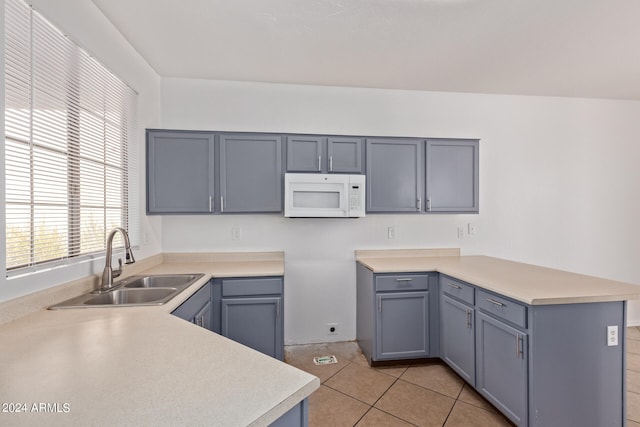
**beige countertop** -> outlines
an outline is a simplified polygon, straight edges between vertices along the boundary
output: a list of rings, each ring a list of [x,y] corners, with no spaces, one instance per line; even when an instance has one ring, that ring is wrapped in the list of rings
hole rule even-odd
[[[174,426],[184,425],[265,426],[277,419],[319,387],[319,381],[316,377],[169,314],[213,276],[283,275],[284,259],[271,259],[209,260],[197,259],[193,262],[165,256],[165,262],[140,273],[206,273],[203,277],[164,306],[76,309],[51,311],[41,310],[0,326],[0,397],[2,402],[26,403],[27,413],[0,413],[0,425],[135,425]],[[30,412],[34,403],[57,404],[55,413]]]
[[[376,273],[407,272],[439,272],[530,305],[566,304],[640,299],[640,286],[636,285],[579,274],[485,256],[459,256],[455,253],[432,253],[427,250],[383,251],[369,251],[356,251],[356,258],[359,263]]]

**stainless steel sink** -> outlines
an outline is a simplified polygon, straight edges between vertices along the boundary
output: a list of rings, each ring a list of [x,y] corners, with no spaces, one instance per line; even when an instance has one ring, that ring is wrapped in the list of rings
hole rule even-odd
[[[151,304],[160,304],[166,298],[178,293],[178,289],[174,288],[135,289],[124,289],[120,288],[103,294],[96,295],[83,302],[84,305],[92,306],[100,305]]]
[[[175,274],[171,275],[161,275],[133,276],[114,284],[114,288],[104,293],[88,293],[49,307],[51,310],[78,308],[127,306],[161,305],[166,303],[192,284],[202,278],[205,274]]]
[[[175,275],[159,275],[138,277],[134,277],[124,281],[123,286],[125,288],[161,288],[181,286],[188,285],[203,276],[202,275],[190,274],[177,274]]]

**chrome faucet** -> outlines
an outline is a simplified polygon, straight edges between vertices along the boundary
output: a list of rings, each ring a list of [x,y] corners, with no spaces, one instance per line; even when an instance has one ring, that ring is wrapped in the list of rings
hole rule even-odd
[[[113,271],[111,264],[113,240],[115,235],[118,230],[122,235],[124,240],[126,264],[131,264],[135,262],[135,259],[130,244],[129,236],[124,228],[118,227],[112,230],[108,236],[106,247],[106,252],[105,267],[102,274],[102,279],[101,286],[97,292],[105,292],[109,290],[113,287],[113,279],[119,277],[122,273],[122,259],[118,258],[119,268]]]

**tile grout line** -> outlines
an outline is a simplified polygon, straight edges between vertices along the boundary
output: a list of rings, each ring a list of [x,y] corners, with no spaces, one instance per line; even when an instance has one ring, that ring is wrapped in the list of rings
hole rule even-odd
[[[371,408],[374,408],[375,406],[384,396],[391,388],[395,384],[396,384],[400,377],[395,377],[391,375],[387,374],[384,375],[388,375],[391,376],[395,379],[394,380],[376,400],[371,406],[367,413],[371,411]],[[381,411],[393,417],[402,420],[400,421],[408,422],[408,421],[382,410]],[[363,415],[359,421],[358,419],[358,422],[365,416]],[[415,426],[415,424],[411,423],[409,424],[411,424]],[[377,408],[375,408],[379,410],[381,409]]]
[[[367,363],[363,364],[356,360],[346,358],[346,364],[340,368],[320,384],[331,390],[335,391],[344,396],[359,402],[368,407],[364,413],[355,421],[354,426],[361,422],[374,408],[383,413],[396,419],[414,426],[417,426],[411,422],[404,419],[399,416],[381,409],[375,406],[400,379],[405,383],[428,391],[453,400],[454,402],[446,417],[443,422],[442,426],[446,425],[458,401],[460,401],[480,410],[488,412],[493,412],[483,407],[470,402],[462,401],[460,398],[464,389],[468,384],[463,380],[462,386],[455,397],[409,381],[402,378],[413,365],[409,364],[398,376],[390,374],[371,366]],[[351,365],[355,367],[371,369],[378,373],[381,373],[389,377],[394,378],[392,382],[371,405],[347,393],[327,385],[326,383]],[[640,392],[631,391],[627,390],[629,393],[640,394]],[[626,369],[633,372],[640,372],[629,369]],[[459,376],[454,371],[453,374]],[[627,420],[635,421],[629,418]]]

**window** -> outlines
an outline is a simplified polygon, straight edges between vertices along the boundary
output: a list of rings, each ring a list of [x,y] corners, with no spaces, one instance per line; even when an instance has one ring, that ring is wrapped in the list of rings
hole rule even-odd
[[[21,0],[5,0],[5,159],[6,181],[6,271],[46,268],[61,262],[65,263],[105,249],[106,235],[112,228],[119,226],[129,230],[138,228],[128,221],[133,212],[130,208],[131,190],[137,187],[136,165],[130,168],[129,135],[133,134],[137,95],[94,58],[71,41],[39,14]]]

